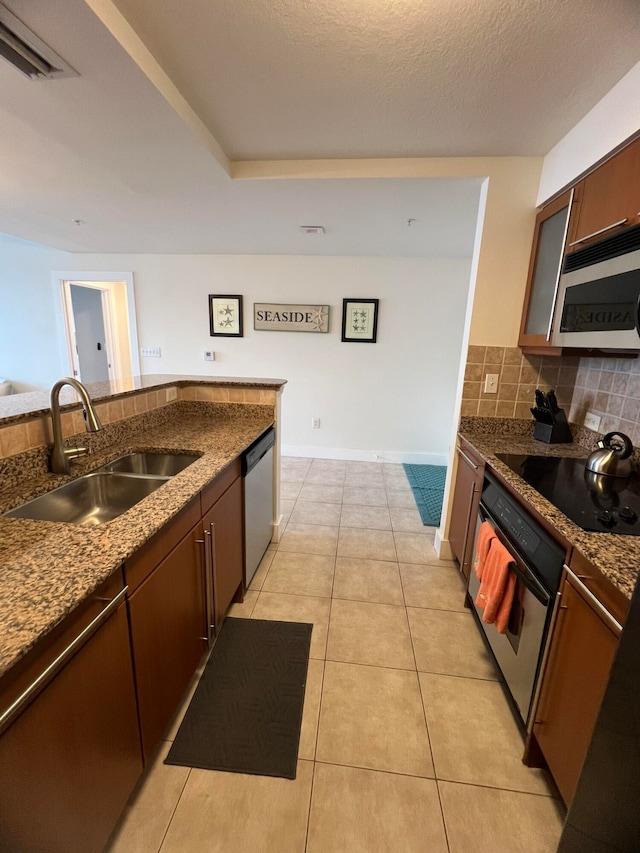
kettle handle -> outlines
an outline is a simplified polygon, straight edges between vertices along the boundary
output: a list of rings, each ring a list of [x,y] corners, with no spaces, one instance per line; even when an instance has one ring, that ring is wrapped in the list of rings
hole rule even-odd
[[[625,459],[632,455],[633,449],[633,445],[630,438],[625,434],[615,431],[606,434],[602,440],[604,447],[611,447],[611,440],[613,437],[617,437],[621,439],[623,443],[623,448],[618,457],[620,459]]]

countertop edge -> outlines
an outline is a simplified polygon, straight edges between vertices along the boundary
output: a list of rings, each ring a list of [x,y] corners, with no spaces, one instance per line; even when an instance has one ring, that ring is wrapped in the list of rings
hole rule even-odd
[[[495,473],[513,489],[519,497],[555,529],[568,544],[577,549],[629,602],[633,593],[640,569],[640,537],[628,536],[584,531],[579,527],[495,456],[496,452],[520,452],[554,456],[570,456],[587,459],[589,449],[579,444],[559,445],[541,445],[533,440],[531,435],[504,434],[496,433],[488,436],[486,432],[477,432],[465,425],[457,434],[466,441]],[[491,446],[500,441],[500,448]]]
[[[3,540],[2,585],[0,589],[0,629],[2,633],[0,652],[0,678],[40,642],[129,558],[175,516],[210,482],[243,452],[273,422],[273,415],[240,420],[234,424],[223,422],[217,427],[219,436],[227,436],[227,445],[224,449],[208,446],[216,441],[214,424],[195,414],[191,421],[183,419],[179,425],[169,424],[161,425],[137,439],[132,439],[111,449],[111,453],[129,452],[129,444],[137,449],[176,446],[183,452],[191,450],[203,453],[197,461],[114,521],[95,527],[77,527],[68,524],[20,519],[0,519]],[[229,426],[234,426],[237,434],[229,439]],[[171,430],[177,431],[179,438],[171,440]],[[58,583],[61,590],[48,594]]]

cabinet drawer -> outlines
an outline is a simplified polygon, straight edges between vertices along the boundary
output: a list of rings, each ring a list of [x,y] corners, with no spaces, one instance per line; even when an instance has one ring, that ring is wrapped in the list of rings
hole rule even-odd
[[[229,487],[241,474],[241,462],[239,456],[219,473],[213,481],[203,488],[200,494],[201,506],[201,513],[203,517]]]
[[[595,597],[623,627],[624,626],[630,602],[619,589],[615,586],[595,567],[588,560],[581,552],[574,548],[571,554],[569,565],[570,569]]]
[[[0,680],[0,716],[31,686],[76,639],[105,608],[106,604],[117,596],[123,589],[124,585],[122,569],[119,569],[82,602],[58,625],[6,673]],[[29,696],[32,702],[55,674],[55,670],[49,678],[42,681],[37,689]]]
[[[181,512],[170,521],[131,557],[125,562],[125,579],[131,595],[151,572],[200,520],[200,501],[197,495]]]

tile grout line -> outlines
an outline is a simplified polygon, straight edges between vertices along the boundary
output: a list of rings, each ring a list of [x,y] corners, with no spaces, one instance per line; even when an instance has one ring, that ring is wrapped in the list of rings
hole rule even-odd
[[[171,813],[171,815],[159,846],[157,853],[161,853],[174,818],[192,772],[193,768],[189,768],[188,772],[174,808]]]
[[[408,616],[408,610],[402,578],[402,573],[400,573],[403,598],[405,602],[405,610],[414,657],[416,665],[416,675],[422,708],[426,734],[432,763],[434,778],[440,811],[447,850],[451,850],[444,811],[437,775],[435,757],[433,751],[431,736],[429,730],[424,694],[417,664],[417,659],[414,640]]]

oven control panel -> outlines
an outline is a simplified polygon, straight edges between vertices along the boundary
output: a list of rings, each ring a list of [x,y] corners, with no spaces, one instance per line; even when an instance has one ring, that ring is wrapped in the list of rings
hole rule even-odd
[[[511,535],[512,540],[519,545],[521,550],[527,555],[532,557],[535,553],[540,543],[540,538],[523,518],[521,514],[510,505],[502,496],[498,496],[492,508],[493,513],[507,529]]]

